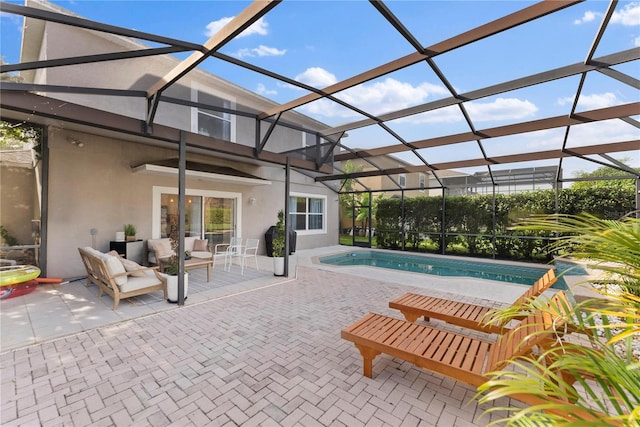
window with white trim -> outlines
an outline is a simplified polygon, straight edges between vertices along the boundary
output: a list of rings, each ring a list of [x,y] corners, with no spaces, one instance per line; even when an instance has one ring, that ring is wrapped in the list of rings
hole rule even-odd
[[[202,135],[208,136],[228,141],[234,141],[235,133],[233,130],[234,122],[234,116],[227,112],[218,111],[201,108],[194,108],[194,116],[192,122],[192,131]],[[232,101],[224,99],[206,92],[199,90],[193,90],[193,100],[199,103],[217,107],[229,109],[233,108]]]
[[[407,187],[406,186],[406,174],[399,174],[399,186],[403,188]]]
[[[420,192],[424,192],[425,191],[426,183],[426,178],[425,174],[421,173],[419,175],[419,184]]]
[[[290,195],[289,202],[289,220],[291,227],[299,233],[304,234],[311,234],[326,233],[326,196],[300,194]]]

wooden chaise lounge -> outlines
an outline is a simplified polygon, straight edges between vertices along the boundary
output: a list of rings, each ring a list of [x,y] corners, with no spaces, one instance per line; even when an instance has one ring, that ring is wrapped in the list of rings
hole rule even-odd
[[[412,293],[407,293],[389,303],[389,308],[400,310],[408,322],[414,322],[420,317],[424,317],[427,321],[431,318],[438,319],[454,325],[489,333],[503,333],[506,329],[504,324],[486,324],[483,320],[485,314],[493,307],[489,307]],[[556,282],[557,278],[553,269],[550,269],[522,295],[512,304],[516,306],[522,304],[528,300],[539,296]]]
[[[374,313],[370,313],[350,326],[341,331],[341,338],[353,342],[363,357],[364,376],[372,378],[372,362],[378,354],[385,353],[416,365],[474,386],[479,386],[488,380],[486,373],[504,368],[510,359],[530,353],[536,345],[548,344],[550,335],[543,332],[556,330],[564,325],[563,318],[570,309],[564,292],[560,291],[547,301],[551,309],[545,312],[537,311],[526,317],[521,321],[519,326],[508,331],[493,342]],[[554,317],[550,313],[558,313]]]
[[[506,332],[494,343],[460,334],[373,313],[370,313],[341,332],[341,337],[354,343],[363,358],[363,375],[371,379],[373,375],[373,360],[379,354],[383,353],[409,362],[417,366],[462,382],[477,387],[489,380],[487,373],[506,368],[508,361],[531,353],[535,347],[548,348],[554,340],[552,331],[559,331],[565,324],[564,320],[570,311],[570,307],[564,292],[560,291],[548,300],[549,310],[535,312],[522,320],[519,326]],[[561,409],[554,408],[553,403],[565,404],[569,402],[550,396],[544,398],[525,392],[508,396],[529,404],[548,405],[546,411],[567,414]],[[598,411],[589,411],[577,408],[569,415],[577,420],[597,420],[599,415]]]

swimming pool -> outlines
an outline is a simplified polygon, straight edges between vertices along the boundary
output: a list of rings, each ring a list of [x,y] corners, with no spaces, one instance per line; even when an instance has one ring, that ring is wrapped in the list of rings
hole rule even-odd
[[[424,274],[443,276],[458,276],[498,281],[516,284],[531,285],[545,273],[549,267],[532,267],[475,261],[460,260],[445,258],[432,257],[424,255],[412,255],[405,252],[395,253],[372,251],[354,251],[341,254],[323,257],[318,260],[322,263],[338,266],[367,266],[384,268]],[[552,287],[556,289],[568,289],[564,279],[560,278]]]

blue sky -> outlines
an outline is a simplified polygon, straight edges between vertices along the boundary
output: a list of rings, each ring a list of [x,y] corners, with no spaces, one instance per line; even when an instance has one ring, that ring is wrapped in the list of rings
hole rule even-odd
[[[413,49],[367,1],[317,1],[285,0],[237,39],[222,48],[221,52],[316,87],[321,88],[411,53]],[[589,0],[506,32],[435,57],[434,61],[458,93],[463,93],[509,80],[584,61],[609,4],[605,1]],[[243,1],[76,1],[52,2],[85,18],[202,44],[225,23],[250,3]],[[424,46],[429,46],[535,3],[516,1],[386,1],[386,5]],[[468,112],[477,129],[482,129],[567,114],[579,84],[579,76],[502,94],[468,103]],[[372,114],[396,110],[451,96],[449,91],[424,62],[339,93],[339,97]],[[390,122],[389,126],[409,141],[468,131],[468,127],[458,108],[449,108]],[[207,59],[201,68],[277,102],[286,102],[304,95],[305,91],[214,59]],[[594,57],[640,47],[640,1],[620,1]],[[639,91],[606,76],[591,73],[585,83],[577,111],[587,110],[640,101]],[[572,128],[568,147],[640,139],[639,129],[617,120]],[[564,129],[558,129],[512,138],[486,140],[487,155],[492,156],[512,153],[560,148]],[[326,100],[321,100],[296,109],[332,126],[359,120],[362,116]],[[3,13],[0,23],[2,57],[9,63],[19,62],[21,19]],[[398,143],[377,126],[350,131],[347,143],[354,147],[375,147]],[[481,158],[477,144],[467,143],[453,147],[428,149],[421,152],[432,163],[458,158]],[[620,71],[640,79],[640,68],[637,62],[614,67]],[[640,154],[625,153],[614,157],[630,159],[631,166],[640,167]],[[578,162],[572,169],[594,169],[590,162]],[[403,154],[401,158],[414,163],[412,158]]]

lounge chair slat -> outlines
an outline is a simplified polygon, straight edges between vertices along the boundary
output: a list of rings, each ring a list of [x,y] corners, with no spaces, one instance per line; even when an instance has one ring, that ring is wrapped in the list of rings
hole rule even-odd
[[[399,329],[402,325],[394,321],[397,319],[377,319],[372,322],[371,328],[367,330],[367,337],[373,340],[378,340],[383,342],[393,336]]]
[[[417,353],[427,358],[433,358],[433,355],[442,347],[443,343],[447,338],[452,339],[452,337],[448,335],[446,331],[437,330],[436,334],[432,336],[432,342],[423,342],[416,350]]]
[[[422,354],[419,349],[429,345],[428,343],[433,342],[435,337],[441,332],[436,329],[429,328],[429,330],[425,336],[423,341],[417,340],[405,349],[410,352],[418,354]]]
[[[488,366],[488,360],[491,349],[494,344],[485,341],[481,341],[478,348],[476,357],[473,361],[472,366],[468,370],[476,374],[480,374],[484,371],[486,366]]]
[[[403,341],[398,343],[398,348],[405,350],[407,350],[420,341],[417,339],[421,331],[421,329],[415,326],[417,324],[413,324],[414,326],[403,338]]]
[[[441,332],[441,337],[442,339],[437,347],[433,349],[435,351],[428,351],[424,353],[425,356],[439,361],[443,358],[450,349],[455,345],[454,340],[457,336],[453,334],[445,332]]]
[[[451,351],[447,351],[441,361],[448,364],[459,368],[462,364],[463,357],[473,357],[473,355],[467,353],[466,351],[469,346],[469,342],[468,337],[464,337],[461,335],[456,335],[456,336],[452,343]]]
[[[463,337],[458,346],[457,353],[454,358],[450,363],[454,366],[458,367],[462,367],[466,359],[475,359],[476,354],[475,352],[475,348],[472,348],[474,340],[469,337]]]
[[[403,346],[403,342],[406,345],[405,341],[411,333],[414,328],[410,325],[402,324],[399,328],[397,328],[396,332],[388,336],[384,341],[386,344],[395,346],[399,348]]]

